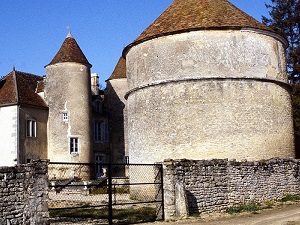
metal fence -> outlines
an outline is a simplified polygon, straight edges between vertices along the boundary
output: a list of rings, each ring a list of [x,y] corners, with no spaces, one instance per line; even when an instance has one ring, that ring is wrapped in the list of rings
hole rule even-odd
[[[51,220],[56,222],[88,220],[92,220],[97,224],[126,224],[142,222],[147,222],[164,219],[163,204],[163,188],[162,164],[103,164],[95,163],[91,164],[85,163],[58,163],[50,162],[48,173],[49,185],[49,208]],[[117,174],[124,174],[126,175],[118,178]]]

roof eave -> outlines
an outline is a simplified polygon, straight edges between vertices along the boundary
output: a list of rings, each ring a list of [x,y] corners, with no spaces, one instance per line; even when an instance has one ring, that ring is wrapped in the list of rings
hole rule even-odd
[[[62,62],[50,63],[44,66],[44,68],[46,68],[51,65],[59,64],[64,63],[74,63],[84,65],[90,68],[92,68],[92,64],[88,63],[83,63],[71,61],[64,61]]]
[[[14,103],[8,103],[0,104],[0,107],[7,107],[11,106],[20,105],[16,102],[12,102]]]
[[[220,26],[218,27],[211,27],[191,28],[185,29],[169,32],[164,33],[150,36],[139,40],[134,41],[128,45],[123,49],[122,56],[125,60],[127,54],[131,48],[141,43],[157,38],[171,35],[178,34],[195,31],[208,30],[247,30],[256,32],[271,36],[281,41],[287,48],[288,44],[288,43],[286,39],[279,34],[268,29],[259,29],[251,27],[230,26]]]

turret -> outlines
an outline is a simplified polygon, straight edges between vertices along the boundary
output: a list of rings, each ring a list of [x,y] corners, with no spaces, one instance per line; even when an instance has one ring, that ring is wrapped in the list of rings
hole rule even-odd
[[[131,163],[152,163],[171,158],[205,159],[218,158],[229,158],[255,160],[277,157],[285,158],[294,156],[293,126],[291,109],[290,88],[287,78],[285,52],[286,40],[266,26],[260,23],[234,6],[228,0],[175,0],[136,40],[125,48],[123,55],[126,59],[126,66],[129,92],[127,92],[128,128],[128,144]]]
[[[46,70],[45,99],[49,107],[48,134],[48,155],[51,161],[76,162],[90,162],[91,158],[91,112],[90,108],[91,104],[91,76],[90,71],[91,65],[88,61],[75,40],[70,33],[69,33],[58,52],[50,63],[45,66]]]

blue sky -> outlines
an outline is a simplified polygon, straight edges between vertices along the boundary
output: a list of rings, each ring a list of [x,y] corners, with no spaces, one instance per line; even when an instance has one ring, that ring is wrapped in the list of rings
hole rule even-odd
[[[73,35],[89,61],[93,66],[91,71],[99,73],[101,85],[105,85],[105,81],[111,74],[119,58],[124,47],[130,43],[171,4],[173,0],[57,0],[43,1],[39,0],[1,0],[0,5],[1,9],[0,18],[0,77],[9,73],[15,65],[16,70],[32,73],[39,75],[45,75],[45,70],[44,66],[50,62],[59,49],[67,34],[67,27],[69,26]],[[268,12],[264,3],[270,4],[271,0],[229,0],[236,6],[255,18],[260,21],[262,15],[268,16]]]

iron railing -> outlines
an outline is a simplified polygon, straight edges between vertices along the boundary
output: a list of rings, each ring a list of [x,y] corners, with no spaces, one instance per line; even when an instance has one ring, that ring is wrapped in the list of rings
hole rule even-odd
[[[103,224],[124,223],[126,224],[140,222],[147,222],[157,220],[164,219],[163,185],[162,164],[111,164],[89,163],[64,163],[50,162],[48,171],[49,187],[49,206],[50,214],[53,220],[60,218],[77,217],[78,219],[89,218],[96,220],[97,224],[101,223]],[[118,176],[118,174],[125,174],[125,176]]]

